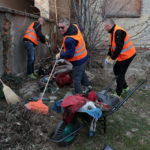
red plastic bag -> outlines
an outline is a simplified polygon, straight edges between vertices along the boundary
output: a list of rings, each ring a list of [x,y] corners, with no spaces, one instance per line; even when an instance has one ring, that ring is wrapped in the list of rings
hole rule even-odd
[[[57,74],[55,80],[58,85],[60,88],[64,86],[64,85],[68,85],[72,84],[72,79],[70,75],[70,73],[65,73],[67,72],[63,73]]]

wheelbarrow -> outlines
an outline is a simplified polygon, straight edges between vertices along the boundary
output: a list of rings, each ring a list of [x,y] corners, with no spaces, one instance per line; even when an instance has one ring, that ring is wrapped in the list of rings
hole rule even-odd
[[[67,123],[67,121],[63,119],[59,122],[56,128],[56,130],[51,133],[49,137],[52,142],[56,143],[60,146],[66,146],[72,143],[76,138],[81,128],[89,126],[89,121],[90,121],[94,118],[92,117],[86,113],[80,112],[76,112],[71,122],[69,123]],[[98,121],[101,125],[104,132],[105,133],[106,133],[107,125],[107,117],[111,115],[120,109],[127,101],[131,95],[145,83],[148,81],[146,80],[144,80],[139,83],[134,89],[129,91],[124,99],[120,100],[120,99],[113,96],[109,94],[109,91],[115,80],[115,78],[114,78],[106,89],[102,92],[98,93],[101,100],[105,102],[106,103],[104,104],[109,103],[109,110],[101,109],[102,113],[101,117],[98,120]]]

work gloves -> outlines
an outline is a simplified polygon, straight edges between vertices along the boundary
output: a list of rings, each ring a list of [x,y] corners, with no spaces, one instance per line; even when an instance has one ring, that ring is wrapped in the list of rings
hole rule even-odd
[[[56,65],[61,65],[66,61],[63,59],[59,59],[56,61]]]
[[[105,59],[105,64],[113,64],[115,60],[113,60],[110,56],[106,56],[108,57]]]
[[[49,36],[47,35],[45,35],[45,43],[48,47],[49,43]]]
[[[45,38],[48,42],[49,41],[49,37],[46,33]]]
[[[64,63],[65,60],[63,59],[59,59],[57,62],[57,64],[62,63]]]
[[[56,60],[60,59],[60,53],[57,53],[56,56]]]

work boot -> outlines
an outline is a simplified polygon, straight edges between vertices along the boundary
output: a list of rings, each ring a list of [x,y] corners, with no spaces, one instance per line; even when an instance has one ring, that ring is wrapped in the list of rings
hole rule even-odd
[[[113,95],[115,97],[120,99],[122,97],[118,95],[116,91]]]
[[[122,95],[126,94],[126,92],[127,94],[130,89],[128,86],[127,88],[123,89],[122,93],[120,94]]]
[[[37,79],[35,75],[33,73],[29,75],[28,74],[28,78],[33,80]]]
[[[34,76],[38,76],[38,73],[34,72],[33,74]]]

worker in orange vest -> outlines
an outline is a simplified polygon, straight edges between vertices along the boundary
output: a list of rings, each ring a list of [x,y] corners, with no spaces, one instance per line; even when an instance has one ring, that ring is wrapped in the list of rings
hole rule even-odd
[[[129,90],[129,88],[127,84],[125,79],[125,75],[129,66],[136,54],[136,52],[135,47],[134,47],[129,35],[124,29],[119,26],[115,24],[113,20],[109,18],[106,18],[104,21],[104,28],[110,35],[110,47],[108,52],[107,57],[105,60],[105,64],[113,64],[115,60],[117,60],[113,68],[113,71],[116,77],[117,87],[116,86],[116,91],[113,95],[119,97],[123,94],[127,93]]]
[[[37,75],[34,71],[35,54],[35,49],[38,44],[38,40],[39,41],[46,44],[49,39],[49,36],[47,35],[44,36],[41,31],[41,25],[42,27],[45,23],[45,20],[44,19],[40,17],[38,20],[38,21],[33,22],[27,29],[25,33],[23,41],[24,41],[24,46],[27,51],[28,58],[27,65],[27,74],[30,79],[36,79],[36,75]]]
[[[64,38],[63,39],[63,51],[59,53],[56,55],[56,59],[65,59],[68,61],[72,63],[73,67],[72,72],[72,76],[73,84],[75,89],[75,93],[77,94],[81,94],[82,92],[81,83],[85,86],[87,91],[92,89],[92,87],[85,72],[86,64],[86,63],[88,59],[88,55],[85,42],[82,35],[81,31],[82,29],[76,24],[70,24],[70,22],[68,18],[61,18],[59,22],[58,27],[60,30]]]

